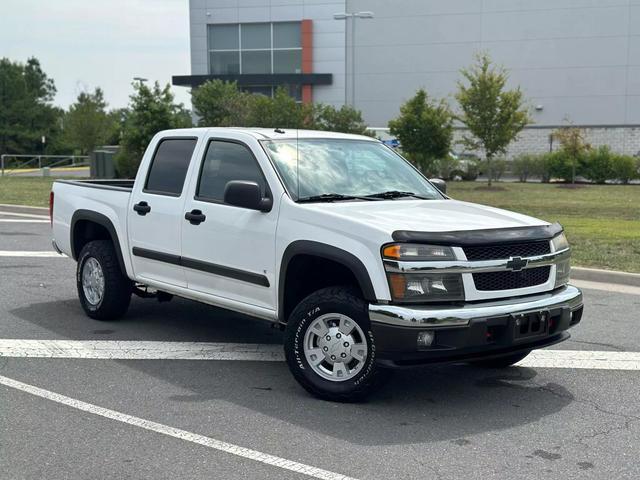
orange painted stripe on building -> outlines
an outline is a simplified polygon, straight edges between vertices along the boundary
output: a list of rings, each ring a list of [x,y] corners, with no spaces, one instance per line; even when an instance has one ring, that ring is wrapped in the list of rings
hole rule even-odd
[[[302,73],[313,73],[313,22],[309,18],[301,21],[302,51]],[[302,103],[311,103],[313,99],[312,90],[312,85],[302,85]]]

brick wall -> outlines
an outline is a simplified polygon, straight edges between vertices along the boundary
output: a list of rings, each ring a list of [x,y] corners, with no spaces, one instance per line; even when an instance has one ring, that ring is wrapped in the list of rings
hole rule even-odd
[[[640,152],[640,125],[624,127],[583,127],[586,139],[593,147],[608,145],[614,152],[634,155]],[[510,145],[506,157],[510,159],[522,153],[544,153],[549,151],[550,147],[549,136],[557,128],[545,128],[538,127],[525,129],[520,135],[517,140]],[[454,144],[458,142],[466,131],[461,128],[455,130],[454,139]],[[463,146],[455,145],[452,149],[457,152],[463,150]],[[554,139],[553,150],[559,148],[559,142]]]

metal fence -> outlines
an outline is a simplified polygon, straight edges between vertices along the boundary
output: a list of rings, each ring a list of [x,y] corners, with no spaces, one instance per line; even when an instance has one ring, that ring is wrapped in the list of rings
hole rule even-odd
[[[18,155],[4,154],[0,156],[0,175],[3,176],[27,174],[31,172],[35,169],[50,168],[50,169],[66,167],[80,167],[89,165],[89,156],[65,155]]]

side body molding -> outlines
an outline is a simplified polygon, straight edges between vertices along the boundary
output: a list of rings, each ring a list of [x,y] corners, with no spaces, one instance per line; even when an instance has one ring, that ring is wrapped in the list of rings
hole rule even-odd
[[[89,210],[80,209],[75,212],[72,217],[70,229],[70,245],[73,259],[76,261],[80,252],[76,250],[74,239],[76,232],[76,224],[80,221],[88,221],[100,225],[106,229],[110,236],[115,248],[118,262],[122,272],[127,272],[122,253],[122,251],[116,230],[109,218],[102,214]]]
[[[319,242],[303,240],[291,242],[285,250],[282,259],[280,267],[278,283],[278,317],[281,322],[286,322],[284,315],[284,304],[285,284],[288,267],[291,260],[298,255],[309,255],[327,259],[343,265],[350,270],[356,278],[366,301],[376,302],[376,294],[368,272],[362,261],[352,254],[337,247]]]

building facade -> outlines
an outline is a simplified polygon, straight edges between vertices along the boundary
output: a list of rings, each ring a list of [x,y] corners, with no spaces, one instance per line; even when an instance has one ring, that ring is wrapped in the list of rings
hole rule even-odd
[[[190,0],[191,44],[191,75],[174,76],[175,85],[195,86],[209,78],[236,80],[247,90],[268,94],[278,85],[284,85],[301,101],[314,101],[336,105],[351,104],[362,111],[366,122],[373,127],[383,127],[398,114],[400,105],[422,87],[432,96],[453,100],[461,68],[471,65],[477,52],[487,52],[510,71],[512,86],[520,85],[528,100],[535,126],[527,130],[512,150],[543,151],[549,148],[549,133],[566,123],[587,127],[594,144],[609,143],[617,150],[635,154],[640,150],[640,0]]]

